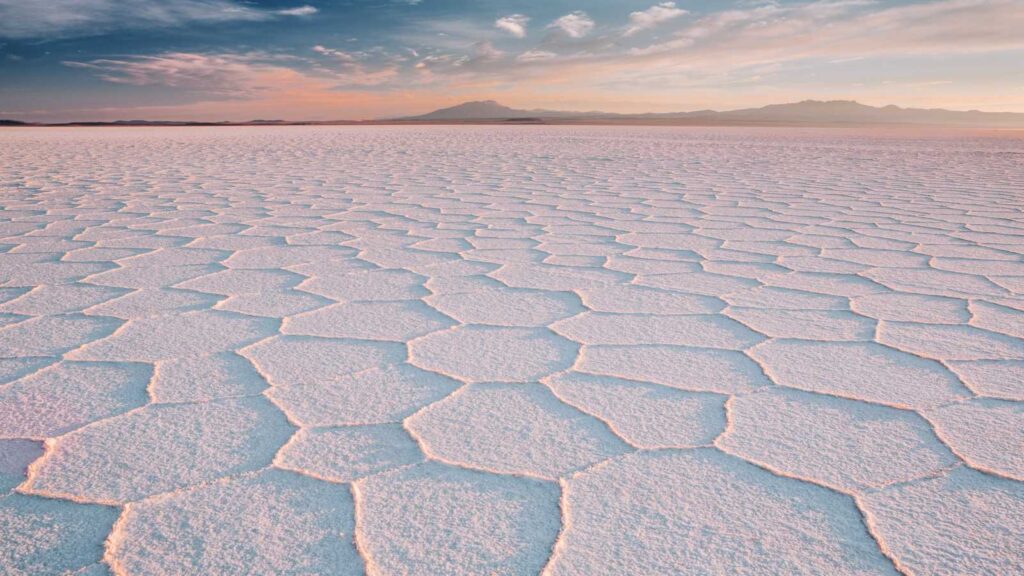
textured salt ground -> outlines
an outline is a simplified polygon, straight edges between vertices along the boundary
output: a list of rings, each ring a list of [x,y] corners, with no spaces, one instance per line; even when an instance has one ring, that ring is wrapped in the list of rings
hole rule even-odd
[[[1024,569],[1024,139],[1004,134],[908,134],[830,130],[670,129],[573,127],[290,128],[5,130],[0,141],[0,491],[0,574],[892,574],[1020,574]]]

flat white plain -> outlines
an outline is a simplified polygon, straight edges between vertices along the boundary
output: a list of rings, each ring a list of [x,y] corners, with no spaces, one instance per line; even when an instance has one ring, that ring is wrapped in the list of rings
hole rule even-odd
[[[798,574],[1020,574],[1024,561],[1024,139],[1008,134],[950,134],[778,128],[374,127],[11,129],[0,133],[0,569],[5,574]]]

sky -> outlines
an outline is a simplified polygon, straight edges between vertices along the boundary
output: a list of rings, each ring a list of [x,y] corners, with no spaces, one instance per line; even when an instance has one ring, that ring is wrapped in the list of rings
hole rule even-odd
[[[856,100],[865,104],[1024,112],[1024,0],[686,0],[671,2],[620,0],[467,1],[441,0],[0,0],[0,118],[42,121],[148,119],[205,121],[371,119],[417,114],[469,100],[493,99],[511,107],[620,112],[660,112],[743,108],[810,99]]]

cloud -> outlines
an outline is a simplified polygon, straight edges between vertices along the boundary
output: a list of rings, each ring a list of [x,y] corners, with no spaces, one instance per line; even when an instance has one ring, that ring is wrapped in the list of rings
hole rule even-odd
[[[283,78],[298,75],[295,71],[274,61],[273,57],[260,53],[238,54],[208,54],[177,52],[169,52],[158,55],[113,59],[97,59],[85,62],[71,61],[62,62],[65,66],[92,71],[102,79],[113,83],[136,86],[165,86],[192,92],[199,92],[212,95],[242,98],[274,88]]]
[[[677,8],[675,2],[664,2],[659,4],[652,6],[646,10],[632,12],[629,17],[630,24],[625,33],[626,37],[632,35],[640,31],[652,28],[688,13],[686,10]]]
[[[309,16],[319,12],[318,8],[308,5],[304,5],[298,7],[286,9],[282,9],[274,11],[275,14],[286,16]]]
[[[473,55],[471,62],[492,62],[501,59],[504,55],[503,51],[496,49],[490,41],[482,41],[474,44],[471,47]]]
[[[521,14],[513,14],[496,19],[494,25],[495,27],[508,33],[517,38],[524,38],[526,35],[526,26],[530,19],[526,16]]]
[[[522,53],[515,59],[520,62],[540,62],[554,59],[558,57],[556,53],[548,51],[534,49]]]
[[[173,27],[194,23],[205,24],[235,21],[259,21],[282,17],[308,16],[318,12],[316,8],[308,5],[276,10],[264,10],[233,0],[0,0],[0,37],[14,39],[69,37],[102,33],[117,29],[138,28]]]
[[[345,62],[355,62],[357,57],[347,52],[335,49],[325,47],[321,45],[315,45],[312,49],[313,51],[322,55],[329,56]]]
[[[98,77],[111,83],[134,86],[163,86],[183,92],[218,99],[232,99],[245,100],[277,93],[298,87],[304,90],[316,89],[328,91],[343,87],[370,87],[384,84],[399,76],[398,68],[391,63],[373,66],[357,62],[354,55],[316,45],[312,50],[335,60],[334,66],[321,66],[312,61],[292,56],[262,52],[234,53],[210,53],[168,52],[156,55],[63,62],[64,66],[90,71]]]
[[[349,52],[326,47],[322,45],[316,45],[311,49],[317,53],[331,58],[335,61],[332,67],[317,67],[324,77],[333,78],[339,86],[377,86],[387,83],[399,76],[398,62],[405,61],[405,57],[391,55],[378,51],[373,53],[367,52]],[[377,65],[366,62],[368,60],[377,60]]]
[[[1024,47],[1024,5],[1017,0],[945,0],[877,9],[877,3],[870,0],[820,0],[815,2],[788,5],[766,4],[743,10],[729,10],[711,14],[677,30],[671,40],[632,49],[631,54],[674,63],[704,63],[720,67],[727,63],[732,67],[769,62],[781,62],[812,58],[835,60],[887,55],[962,53]]]
[[[591,32],[595,25],[594,21],[584,12],[580,11],[576,11],[565,15],[557,19],[547,27],[552,28],[559,29],[571,38],[582,38]]]
[[[478,58],[485,60],[495,60],[503,56],[504,52],[495,47],[495,45],[489,42],[484,41],[473,44],[473,54]]]

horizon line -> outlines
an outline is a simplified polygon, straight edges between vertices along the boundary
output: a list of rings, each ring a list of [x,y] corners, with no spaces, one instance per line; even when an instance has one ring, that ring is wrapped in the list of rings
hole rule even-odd
[[[894,104],[874,106],[851,99],[837,99],[821,100],[811,98],[761,106],[720,110],[710,108],[684,111],[623,113],[598,110],[567,110],[536,108],[514,108],[503,105],[492,98],[465,101],[420,114],[360,119],[333,118],[329,119],[287,119],[211,120],[148,118],[134,118],[111,120],[78,119],[53,122],[21,120],[15,117],[0,116],[0,126],[7,127],[25,126],[32,127],[89,125],[102,126],[159,124],[204,126],[370,124],[478,123],[482,124],[509,123],[576,124],[632,123],[649,124],[686,123],[696,125],[839,125],[900,125],[970,127],[956,122],[842,120],[830,119],[794,119],[712,118],[708,116],[763,111],[767,109],[805,105],[856,105],[865,110],[916,113],[982,114],[994,118],[1007,118],[1024,121],[1024,112],[1010,111],[988,111],[975,108],[966,109],[904,107]],[[469,116],[462,118],[427,118],[438,113],[481,104],[503,108],[517,115]],[[528,117],[522,115],[532,113],[543,114],[549,116]]]

